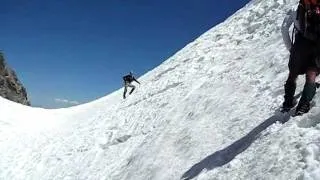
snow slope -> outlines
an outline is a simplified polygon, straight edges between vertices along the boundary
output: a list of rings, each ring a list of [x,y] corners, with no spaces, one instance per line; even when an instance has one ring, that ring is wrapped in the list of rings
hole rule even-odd
[[[283,97],[283,85],[287,75],[288,53],[285,48],[280,33],[280,28],[285,12],[296,5],[297,0],[253,0],[224,22],[213,28],[178,52],[162,64],[139,79],[143,83],[127,100],[122,100],[122,89],[90,103],[65,109],[49,110],[38,108],[32,108],[13,103],[0,98],[0,179],[31,180],[35,179],[120,180],[148,180],[195,179],[204,180],[221,179],[225,180],[236,179],[320,179],[320,107],[320,98],[318,93],[314,100],[316,104],[309,114],[299,117],[281,116],[278,111]],[[304,81],[300,78],[297,93],[301,91]],[[288,122],[284,124],[275,121]]]

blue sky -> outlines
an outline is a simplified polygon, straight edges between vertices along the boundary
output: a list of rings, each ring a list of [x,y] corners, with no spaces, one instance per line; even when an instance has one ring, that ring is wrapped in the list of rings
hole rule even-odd
[[[250,0],[120,0],[20,0],[0,0],[0,20],[1,24],[0,33],[0,48],[4,51],[7,62],[17,73],[20,79],[26,88],[33,105],[51,108],[62,107],[73,104],[87,102],[106,95],[122,86],[121,77],[131,70],[138,76],[142,75],[155,67],[203,33],[232,14],[244,5]]]

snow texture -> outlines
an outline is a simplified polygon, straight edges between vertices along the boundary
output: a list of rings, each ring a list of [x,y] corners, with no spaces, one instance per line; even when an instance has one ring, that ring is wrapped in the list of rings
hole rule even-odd
[[[283,87],[288,72],[287,65],[289,54],[283,43],[280,30],[286,12],[297,5],[297,0],[253,0],[225,21],[210,30],[189,44],[155,69],[147,73],[138,80],[142,83],[135,92],[126,99],[122,99],[122,89],[102,98],[89,103],[68,108],[52,110],[28,107],[0,98],[0,179],[29,180],[48,179],[79,180],[169,180],[173,179],[222,180],[249,180],[264,179],[303,180],[320,179],[320,122],[319,93],[314,98],[315,105],[308,114],[298,117],[292,117],[278,113],[283,97]],[[304,78],[300,77],[298,82],[297,97],[302,89]]]

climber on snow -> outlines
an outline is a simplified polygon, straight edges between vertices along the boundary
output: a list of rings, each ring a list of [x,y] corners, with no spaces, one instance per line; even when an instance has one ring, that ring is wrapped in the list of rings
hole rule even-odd
[[[309,111],[310,109],[310,102],[314,97],[316,90],[316,84],[315,80],[320,71],[320,0],[300,0],[299,4],[296,11],[290,11],[287,15],[282,26],[282,35],[286,46],[290,52],[290,57],[288,65],[289,69],[289,73],[288,78],[284,86],[285,92],[283,106],[283,111],[288,111],[295,106],[296,103],[294,97],[296,86],[296,82],[298,75],[306,74],[306,80],[302,94],[296,110],[295,115],[300,115]],[[293,22],[294,24],[293,40],[290,40],[290,34],[285,30],[289,28]]]
[[[124,100],[126,98],[127,88],[130,87],[132,88],[130,92],[129,93],[129,94],[133,94],[132,93],[135,89],[136,87],[131,83],[134,81],[138,83],[139,84],[141,83],[135,79],[137,78],[134,77],[132,72],[131,71],[128,75],[124,76],[123,75],[124,87],[124,91],[123,96]]]

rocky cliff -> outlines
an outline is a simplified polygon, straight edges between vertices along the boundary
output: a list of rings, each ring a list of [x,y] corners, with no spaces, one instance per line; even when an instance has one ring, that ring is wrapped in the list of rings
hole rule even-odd
[[[20,82],[16,74],[6,63],[2,52],[0,52],[0,96],[1,96],[12,101],[26,105],[30,105],[30,103],[28,99],[26,90]]]

